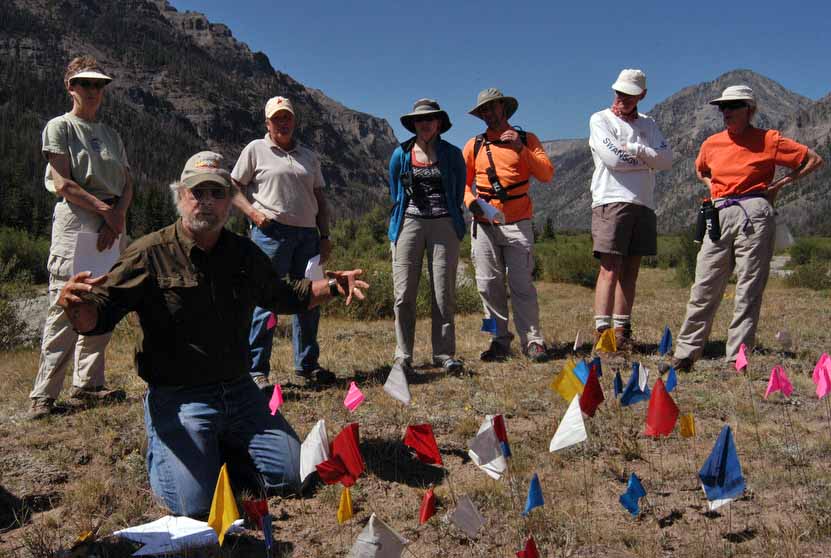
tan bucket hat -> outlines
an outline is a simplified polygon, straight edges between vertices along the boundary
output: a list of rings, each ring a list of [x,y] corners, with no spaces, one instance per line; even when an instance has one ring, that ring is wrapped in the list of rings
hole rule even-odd
[[[415,101],[412,111],[400,117],[401,124],[411,133],[415,133],[414,121],[418,117],[430,115],[437,115],[441,121],[440,134],[445,132],[452,127],[448,114],[439,106],[438,102],[432,99],[424,98]]]
[[[489,88],[482,91],[478,95],[476,105],[468,113],[479,118],[478,111],[483,105],[492,101],[501,100],[504,102],[506,118],[510,118],[515,113],[518,108],[518,102],[516,98],[504,95],[499,89],[493,88]]]
[[[231,188],[231,177],[229,171],[223,167],[224,159],[220,154],[209,151],[202,151],[190,157],[186,163],[181,175],[181,183],[187,188],[191,189],[202,183],[213,182],[221,185],[227,188]]]
[[[639,69],[623,69],[616,80],[611,87],[614,91],[618,91],[628,95],[641,95],[647,88],[647,84],[646,77],[643,71]]]
[[[752,106],[756,106],[755,96],[752,89],[746,85],[736,85],[734,86],[730,86],[724,89],[720,97],[709,101],[709,105],[718,105],[722,103],[734,101],[744,101]]]

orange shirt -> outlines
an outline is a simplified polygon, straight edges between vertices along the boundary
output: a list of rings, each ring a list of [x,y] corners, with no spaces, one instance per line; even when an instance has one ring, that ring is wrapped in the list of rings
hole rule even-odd
[[[549,182],[553,178],[554,168],[536,135],[527,131],[526,136],[527,143],[519,153],[506,145],[491,145],[491,151],[497,176],[503,187],[507,187],[533,177],[542,182]],[[484,143],[480,148],[474,165],[473,154],[475,138],[471,138],[466,144],[463,151],[467,172],[464,203],[467,208],[477,198],[472,189],[473,184],[490,193],[491,189],[486,170],[490,165]],[[526,195],[518,199],[508,200],[504,203],[497,198],[490,199],[489,203],[504,213],[507,224],[531,218],[533,207],[530,197]],[[526,184],[508,191],[508,195],[515,196],[527,193],[530,185]],[[487,130],[487,140],[497,140],[500,134]]]
[[[749,193],[764,191],[773,179],[777,165],[795,169],[803,162],[808,150],[806,146],[783,136],[777,130],[767,130],[750,127],[741,134],[734,136],[729,134],[726,130],[711,136],[704,141],[695,163],[697,170],[703,174],[709,172],[711,179],[711,198],[745,195]]]

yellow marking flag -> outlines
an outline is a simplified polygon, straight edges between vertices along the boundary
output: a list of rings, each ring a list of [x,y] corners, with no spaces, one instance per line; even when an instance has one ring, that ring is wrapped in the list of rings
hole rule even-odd
[[[227,465],[223,464],[219,474],[211,507],[208,521],[208,525],[216,531],[219,541],[220,546],[223,545],[225,533],[234,521],[240,518],[239,512],[236,503],[230,484],[227,471]]]
[[[613,328],[607,328],[602,333],[595,347],[596,352],[617,352],[616,340],[614,330]]]
[[[350,491],[348,487],[344,487],[341,495],[339,507],[337,513],[337,519],[339,524],[342,524],[353,517],[352,504]]]
[[[687,438],[696,436],[694,419],[692,413],[689,413],[680,417],[680,432],[681,436]]]
[[[574,372],[576,364],[572,359],[568,359],[559,374],[555,377],[550,385],[551,389],[555,391],[567,402],[571,402],[575,395],[579,395],[583,393],[584,386]]]

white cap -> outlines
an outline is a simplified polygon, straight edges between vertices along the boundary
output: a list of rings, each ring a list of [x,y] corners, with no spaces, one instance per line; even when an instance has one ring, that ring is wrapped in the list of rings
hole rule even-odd
[[[87,79],[95,79],[104,80],[108,82],[112,82],[112,78],[96,70],[91,69],[87,69],[79,72],[71,76],[69,80],[86,78]]]
[[[620,73],[617,79],[611,86],[612,89],[629,95],[639,95],[645,91],[647,87],[645,73],[638,69],[623,69]]]
[[[282,110],[288,110],[293,116],[295,113],[291,101],[287,98],[280,96],[276,96],[269,99],[265,107],[265,118],[271,118],[276,113]]]
[[[730,86],[724,89],[720,97],[709,101],[709,104],[714,105],[718,105],[724,102],[737,101],[745,101],[752,106],[756,106],[756,102],[754,94],[751,88],[745,85],[736,85],[734,86]]]

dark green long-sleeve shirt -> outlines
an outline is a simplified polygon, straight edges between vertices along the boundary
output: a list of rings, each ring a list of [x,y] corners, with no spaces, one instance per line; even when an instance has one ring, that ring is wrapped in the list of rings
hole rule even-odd
[[[139,375],[150,384],[193,386],[236,379],[249,373],[249,330],[254,305],[272,309],[276,313],[293,314],[309,307],[311,289],[309,280],[296,281],[279,277],[265,254],[252,241],[224,229],[215,247],[207,254],[185,235],[180,220],[174,224],[138,239],[127,248],[108,275],[106,282],[84,298],[97,306],[98,319],[95,329],[87,334],[99,334],[111,331],[128,312],[137,311],[143,333],[136,350],[136,365]]]

